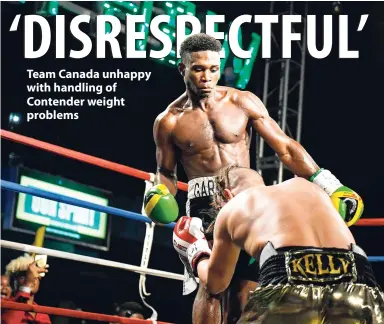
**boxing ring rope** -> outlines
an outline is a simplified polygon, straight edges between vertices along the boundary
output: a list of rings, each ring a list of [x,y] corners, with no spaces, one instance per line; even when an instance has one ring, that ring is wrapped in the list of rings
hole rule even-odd
[[[33,253],[46,255],[59,258],[88,263],[110,267],[122,269],[131,271],[136,272],[142,274],[147,274],[155,276],[178,280],[183,280],[183,275],[172,273],[167,272],[159,270],[150,269],[107,260],[91,257],[65,252],[44,248],[38,247],[31,245],[9,241],[4,240],[0,240],[1,247],[6,248],[22,251],[28,253]],[[369,256],[368,259],[371,262],[380,262],[384,261],[384,256]]]
[[[100,321],[113,323],[132,324],[147,324],[153,322],[149,320],[135,319],[131,319],[112,315],[108,315],[97,313],[87,312],[75,310],[53,307],[34,305],[4,300],[1,300],[1,309],[11,309],[23,311],[27,312],[44,313],[50,315],[62,316],[74,318],[91,320],[96,321]],[[156,321],[157,324],[172,324],[170,323],[162,322]]]
[[[0,134],[2,138],[21,144],[37,148],[72,159],[73,159],[103,168],[144,180],[151,180],[151,176],[150,173],[123,165],[86,154],[49,143],[1,129]],[[384,226],[384,218],[365,218],[360,220],[353,226]],[[149,223],[152,223],[147,217],[136,213],[120,210],[119,216],[135,219]],[[188,187],[186,183],[178,181],[177,184],[178,190],[187,191]],[[173,223],[167,227],[174,227]],[[99,206],[106,208],[113,208],[111,207]]]
[[[0,240],[1,247],[11,249],[22,251],[28,253],[33,253],[45,255],[58,258],[65,259],[98,265],[127,270],[142,274],[147,274],[160,277],[171,279],[179,280],[183,281],[183,275],[168,272],[159,270],[144,268],[137,266],[93,257],[85,256],[77,254],[66,252],[45,248],[4,240]]]
[[[359,220],[354,226],[384,226],[384,218],[363,218]]]
[[[60,155],[68,158],[73,159],[126,175],[132,176],[146,181],[146,190],[149,183],[153,185],[154,175],[149,173],[120,164],[69,149],[28,137],[4,130],[0,130],[1,137],[13,141],[17,143],[26,145]],[[108,212],[120,216],[145,222],[146,226],[146,233],[144,241],[141,265],[142,268],[148,268],[149,258],[151,250],[154,232],[154,224],[145,216],[136,213],[130,212],[115,208],[109,207]],[[145,283],[145,274],[140,274],[139,289],[140,295],[144,304],[153,311],[151,318],[157,320],[157,313],[154,308],[147,303],[144,296],[149,296],[150,294],[146,292]],[[177,183],[178,190],[187,191],[187,184],[179,181]],[[100,210],[103,206],[93,206],[95,210]],[[174,224],[169,224],[164,226],[173,228]],[[8,183],[9,189],[16,184]],[[77,201],[72,200],[72,205],[75,201],[75,205],[79,206]],[[90,206],[89,203],[85,205]],[[43,195],[42,197],[47,197]]]
[[[21,192],[27,194],[44,198],[59,202],[61,202],[80,207],[110,214],[123,217],[129,219],[138,220],[147,223],[153,223],[150,219],[144,215],[108,206],[103,206],[95,203],[89,202],[75,198],[70,197],[63,195],[50,192],[37,188],[29,187],[5,180],[1,180],[1,188],[17,192]],[[160,225],[166,227],[173,228],[176,223],[170,223],[165,225]]]
[[[139,221],[146,223],[147,228],[147,232],[144,244],[146,252],[143,251],[142,262],[142,267],[112,261],[43,248],[25,244],[1,240],[1,247],[23,251],[29,253],[34,253],[43,254],[55,257],[89,263],[132,271],[140,274],[140,294],[145,304],[153,310],[155,318],[150,318],[157,320],[157,314],[151,306],[145,303],[142,294],[149,295],[145,291],[145,274],[183,281],[184,276],[179,274],[171,273],[159,270],[149,269],[147,268],[153,237],[153,222],[146,216],[132,212],[108,206],[104,206],[74,198],[50,192],[36,188],[32,188],[8,181],[1,180],[1,188],[4,189],[36,196],[85,208]],[[147,188],[148,183],[153,183],[153,174],[76,151],[11,132],[4,130],[0,130],[1,137],[18,143],[40,149],[66,157],[137,178],[145,180]],[[384,226],[384,218],[365,218],[358,221],[354,226]],[[372,262],[384,262],[384,256],[371,256],[367,258]],[[37,312],[44,312],[43,308],[52,311],[56,311],[61,310],[58,308],[28,305],[28,306],[41,307]],[[183,191],[187,191],[188,187],[186,183],[178,181],[177,188]],[[84,314],[91,314],[105,316],[109,316],[95,313],[78,312]],[[175,224],[171,223],[163,226],[173,228]],[[133,323],[133,320],[123,322],[112,320],[119,323]],[[9,304],[9,306],[16,307],[17,306]],[[110,317],[118,318],[115,315]],[[150,230],[148,226],[152,227]]]
[[[133,168],[120,164],[106,160],[83,153],[52,144],[32,138],[1,129],[1,137],[18,143],[37,148],[69,158],[97,166],[114,171],[137,178],[144,180],[150,180],[150,174],[147,172]],[[188,187],[186,183],[178,181],[177,184],[178,189],[183,191],[187,191]]]
[[[77,206],[97,211],[115,215],[130,219],[141,221],[147,223],[152,223],[152,221],[147,217],[141,214],[129,211],[124,210],[117,208],[108,206],[104,206],[94,203],[89,202],[59,194],[53,193],[40,189],[36,188],[32,188],[5,180],[1,180],[1,188],[17,192],[21,192],[27,194],[44,198]],[[369,219],[360,219],[354,226],[384,226],[384,218],[379,218],[375,219],[375,218]],[[175,223],[170,223],[165,225],[160,225],[170,228],[174,228]]]

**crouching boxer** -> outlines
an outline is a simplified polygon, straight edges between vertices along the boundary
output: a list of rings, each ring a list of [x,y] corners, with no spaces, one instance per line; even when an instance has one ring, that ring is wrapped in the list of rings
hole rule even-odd
[[[231,283],[232,289],[228,290],[225,296],[211,296],[211,298],[217,298],[221,304],[219,317],[212,323],[234,323],[239,315],[239,311],[243,308],[248,297],[248,292],[256,288],[258,277],[258,264],[245,251],[241,251],[235,269]],[[187,215],[200,218],[203,230],[206,238],[211,246],[213,243],[213,230],[218,211],[214,205],[214,199],[216,191],[216,175],[209,177],[199,177],[188,181],[188,193],[186,207]],[[195,303],[206,303],[205,295],[204,291],[199,290]],[[187,290],[195,279],[192,270],[190,270],[185,286]],[[214,311],[212,314],[207,314],[207,318],[215,317]],[[186,269],[192,269],[184,261]],[[197,323],[205,323],[204,319]],[[197,308],[202,310],[202,306]]]
[[[258,173],[250,169],[232,166],[222,170],[215,184],[216,188],[215,203],[220,210],[216,219],[214,230],[214,243],[211,251],[201,230],[201,224],[194,218],[184,217],[177,222],[174,232],[175,241],[182,241],[186,249],[182,250],[175,246],[177,252],[185,254],[193,270],[202,284],[211,295],[216,295],[224,291],[230,284],[241,250],[258,260],[260,268],[259,285],[250,295],[238,323],[384,323],[384,296],[375,279],[371,266],[363,249],[358,246],[344,221],[339,216],[327,194],[316,185],[301,178],[295,178],[273,186],[265,186]]]
[[[221,43],[213,37],[201,33],[192,35],[185,39],[180,47],[181,60],[178,67],[186,88],[155,120],[153,130],[154,141],[156,145],[156,157],[157,165],[156,184],[165,184],[172,194],[176,194],[177,169],[181,164],[189,181],[189,207],[191,216],[202,218],[205,229],[215,215],[209,215],[210,201],[213,192],[212,181],[223,167],[236,163],[246,167],[250,167],[250,158],[249,149],[251,141],[251,130],[255,131],[277,155],[282,163],[294,174],[309,180],[323,188],[331,197],[343,218],[351,225],[359,218],[363,210],[361,198],[352,190],[342,185],[329,171],[320,169],[302,145],[285,134],[276,121],[271,118],[267,109],[259,98],[251,92],[216,85],[220,77],[220,53],[222,49]],[[193,324],[211,324],[232,323],[237,321],[250,287],[255,287],[257,264],[244,253],[241,253],[234,277],[227,294],[222,298],[210,297],[196,281],[187,265],[183,262],[187,271],[183,287],[183,295],[190,294],[198,288],[193,308]],[[232,309],[227,309],[225,303],[228,299]]]

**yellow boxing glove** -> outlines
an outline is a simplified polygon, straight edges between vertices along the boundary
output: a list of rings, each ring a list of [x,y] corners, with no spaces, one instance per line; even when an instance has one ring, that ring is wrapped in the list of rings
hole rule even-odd
[[[355,224],[361,216],[364,210],[364,204],[361,197],[357,193],[351,189],[341,184],[341,183],[329,170],[319,169],[309,180],[314,183],[323,189],[331,198],[332,202],[337,210],[348,226],[351,226]]]

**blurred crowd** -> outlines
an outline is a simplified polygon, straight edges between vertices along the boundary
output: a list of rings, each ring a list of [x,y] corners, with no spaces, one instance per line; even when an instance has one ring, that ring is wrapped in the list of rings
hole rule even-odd
[[[34,256],[26,254],[13,260],[6,265],[5,272],[1,277],[1,299],[16,302],[34,305],[38,305],[35,300],[39,290],[41,282],[48,271],[49,265],[45,263],[47,260],[46,256]],[[39,324],[85,324],[90,321],[59,316],[51,316],[41,313],[1,308],[1,324],[24,324],[28,323]],[[134,301],[118,303],[113,305],[114,313],[112,315],[128,318],[145,319],[149,317],[147,308]],[[64,308],[82,310],[69,303],[68,305],[60,305]]]

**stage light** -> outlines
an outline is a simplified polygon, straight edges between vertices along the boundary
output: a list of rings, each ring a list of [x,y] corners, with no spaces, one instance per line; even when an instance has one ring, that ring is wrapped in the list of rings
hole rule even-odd
[[[20,119],[21,118],[17,115],[15,115],[11,114],[10,119],[10,121],[16,124],[19,123]]]
[[[54,16],[58,14],[59,2],[60,1],[46,1],[41,3],[41,7],[40,8],[36,13],[40,15],[48,17],[50,16]]]
[[[176,20],[178,15],[186,15],[196,16],[200,21],[202,26],[202,30],[205,30],[205,21],[206,15],[216,15],[215,12],[198,7],[194,2],[187,1],[101,1],[90,10],[96,9],[95,15],[112,15],[118,18],[124,24],[127,15],[143,15],[146,20],[142,23],[138,23],[136,27],[137,31],[144,32],[144,38],[136,40],[135,48],[141,51],[145,51],[153,49],[158,51],[162,49],[162,44],[155,38],[152,35],[149,27],[152,19],[159,15],[168,15],[170,18],[169,23],[163,23],[158,27],[170,38],[172,45],[172,51],[165,57],[161,59],[152,58],[157,62],[173,67],[179,63],[180,59],[176,57]],[[238,37],[240,47],[251,52],[251,58],[247,59],[240,59],[232,54],[229,47],[228,36],[228,32],[231,22],[226,22],[221,25],[220,29],[224,34],[224,40],[222,46],[223,55],[220,73],[223,74],[225,68],[232,67],[236,79],[235,86],[241,89],[245,89],[249,81],[260,46],[260,35],[253,32],[244,34],[240,27]],[[53,15],[58,15],[60,6],[60,15],[69,12],[74,12],[78,14],[83,14],[85,8],[76,2],[71,4],[75,7],[68,7],[67,4],[72,2],[48,1],[37,2],[40,9],[36,13],[48,16]],[[339,12],[341,8],[340,2],[333,2],[332,5],[335,12]],[[111,25],[106,22],[105,27],[105,33],[111,33]],[[185,29],[186,35],[190,35],[192,32],[188,23]],[[90,35],[94,37],[96,33],[92,23],[91,28]],[[214,28],[215,32],[219,32],[219,24],[215,24]],[[243,44],[243,35],[246,42],[247,44]],[[248,43],[249,37],[252,42]]]
[[[340,14],[342,9],[341,7],[341,3],[339,1],[335,1],[331,3],[333,4],[332,5],[333,13]]]
[[[20,124],[21,120],[21,115],[18,113],[10,113],[9,118],[9,125],[12,130],[15,127]]]

